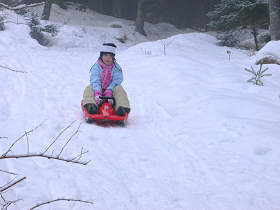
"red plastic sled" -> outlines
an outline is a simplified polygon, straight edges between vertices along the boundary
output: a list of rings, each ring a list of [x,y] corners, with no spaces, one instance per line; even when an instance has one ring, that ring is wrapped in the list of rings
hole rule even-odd
[[[111,122],[115,122],[119,124],[120,126],[124,126],[126,121],[128,117],[128,113],[125,114],[125,116],[118,116],[115,111],[111,104],[108,101],[109,98],[102,97],[102,99],[106,99],[102,102],[104,103],[99,107],[99,113],[97,114],[89,114],[87,110],[84,108],[83,103],[83,99],[81,102],[81,107],[84,114],[84,116],[87,122],[91,123],[96,121],[97,122],[102,122],[106,121]]]

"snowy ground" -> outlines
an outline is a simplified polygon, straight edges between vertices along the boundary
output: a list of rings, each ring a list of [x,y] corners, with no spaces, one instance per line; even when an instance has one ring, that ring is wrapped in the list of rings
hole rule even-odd
[[[121,45],[117,58],[124,71],[125,80],[123,84],[128,93],[132,109],[125,129],[115,126],[100,126],[84,122],[80,107],[80,101],[85,87],[89,80],[89,69],[98,56],[98,47],[102,42],[102,33],[112,35],[112,28],[87,25],[79,26],[69,23],[63,27],[69,34],[59,35],[54,46],[48,48],[40,46],[28,36],[28,28],[24,25],[7,24],[7,30],[0,34],[0,55],[1,65],[28,73],[17,73],[0,69],[0,88],[1,92],[0,105],[0,136],[9,138],[0,140],[0,154],[6,151],[12,141],[41,123],[43,125],[29,135],[30,152],[41,152],[62,130],[75,120],[73,126],[64,133],[53,147],[55,154],[59,153],[60,149],[81,124],[78,135],[74,137],[63,153],[64,157],[71,157],[79,153],[82,147],[90,151],[83,159],[92,161],[86,167],[57,161],[41,159],[0,160],[0,169],[14,172],[28,178],[4,194],[10,200],[23,199],[9,209],[25,210],[38,203],[62,197],[94,201],[93,205],[79,203],[56,202],[40,209],[92,209],[101,210],[105,209],[174,210],[278,210],[280,205],[280,171],[279,130],[280,114],[279,67],[271,65],[269,71],[274,76],[263,78],[264,87],[255,86],[245,82],[252,76],[243,69],[250,67],[252,60],[246,51],[231,49],[231,60],[229,61],[226,48],[215,46],[216,40],[211,36],[199,33],[189,33],[173,36],[165,40],[153,41],[132,45],[148,39],[127,32],[128,36],[136,38],[128,43]],[[24,140],[13,149],[12,154],[24,153],[28,150]],[[0,187],[15,177],[1,173]],[[164,57],[162,47],[164,42],[168,45]],[[121,20],[108,17],[108,22]],[[157,34],[163,34],[162,28],[158,28]],[[124,27],[128,27],[126,21],[123,21]]]
[[[271,63],[280,65],[280,41],[271,41],[267,43],[262,49],[258,51],[255,57],[255,62],[256,64],[261,63]]]

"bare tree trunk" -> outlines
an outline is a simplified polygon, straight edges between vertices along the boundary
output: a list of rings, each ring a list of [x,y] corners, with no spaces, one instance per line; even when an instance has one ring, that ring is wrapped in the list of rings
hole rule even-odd
[[[274,40],[280,40],[280,0],[269,0],[269,4],[270,22],[270,29],[271,39]]]
[[[136,31],[142,34],[143,35],[147,36],[146,32],[144,30],[144,14],[145,2],[148,0],[139,0],[137,7],[137,15],[135,24],[136,26],[135,31]]]
[[[41,19],[44,20],[49,20],[50,16],[51,8],[53,0],[45,0],[45,4],[42,15]]]
[[[65,6],[65,1],[63,0],[54,0],[53,4],[54,3],[56,3],[59,7],[63,9],[67,9],[66,4]]]
[[[257,29],[255,25],[253,25],[252,28],[252,32],[251,32],[254,38],[255,46],[256,51],[260,50],[259,49],[258,41],[257,37],[258,33]]]
[[[125,16],[124,11],[125,13],[127,2],[126,0],[113,0],[112,5],[112,12],[113,16],[120,18],[124,18]]]
[[[5,29],[4,18],[0,16],[0,31],[4,31]]]

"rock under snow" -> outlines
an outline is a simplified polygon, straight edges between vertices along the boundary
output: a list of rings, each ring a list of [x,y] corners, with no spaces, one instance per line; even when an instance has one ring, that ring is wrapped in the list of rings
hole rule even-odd
[[[258,65],[259,64],[276,64],[280,65],[280,41],[270,41],[259,51],[258,52],[256,56],[256,62],[254,62]]]

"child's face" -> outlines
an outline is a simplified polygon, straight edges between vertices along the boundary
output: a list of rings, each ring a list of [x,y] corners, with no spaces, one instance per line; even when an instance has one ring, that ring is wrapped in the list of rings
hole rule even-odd
[[[107,65],[111,65],[113,62],[113,55],[109,54],[103,54],[102,58],[103,62]]]

